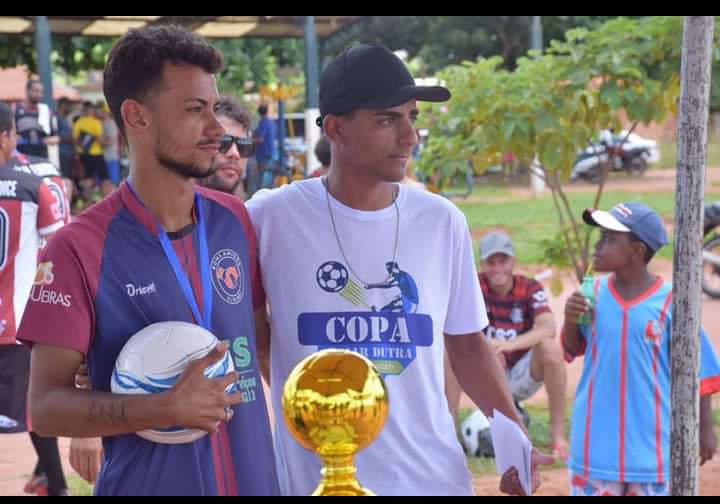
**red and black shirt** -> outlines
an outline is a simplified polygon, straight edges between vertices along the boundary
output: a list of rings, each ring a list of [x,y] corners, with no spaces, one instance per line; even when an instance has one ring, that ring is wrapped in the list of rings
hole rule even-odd
[[[493,339],[512,341],[520,335],[529,331],[534,327],[535,318],[543,313],[551,312],[546,294],[542,285],[537,281],[524,276],[514,275],[512,290],[506,295],[498,295],[490,289],[487,277],[484,273],[479,273],[478,276],[487,309],[489,324],[484,331],[485,335]],[[505,353],[507,364],[510,368],[521,359],[530,349]]]

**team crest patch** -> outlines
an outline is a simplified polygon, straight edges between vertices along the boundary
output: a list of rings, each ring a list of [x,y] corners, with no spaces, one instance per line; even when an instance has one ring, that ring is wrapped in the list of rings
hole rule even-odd
[[[238,253],[230,249],[224,249],[217,252],[213,257],[211,263],[213,285],[216,292],[226,303],[234,305],[241,303],[244,297],[245,290],[244,279],[244,269],[241,258]]]
[[[647,324],[645,330],[645,337],[648,342],[654,345],[660,345],[662,333],[662,328],[660,324],[657,320],[650,320]]]

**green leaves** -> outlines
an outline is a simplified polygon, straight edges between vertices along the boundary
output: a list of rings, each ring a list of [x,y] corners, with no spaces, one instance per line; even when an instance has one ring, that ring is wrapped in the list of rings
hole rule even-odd
[[[565,40],[553,42],[545,54],[519,58],[515,71],[500,69],[501,58],[480,59],[447,68],[438,75],[453,92],[454,97],[447,106],[447,113],[432,112],[428,122],[432,124],[429,144],[420,161],[420,168],[425,171],[432,170],[440,158],[446,161],[483,160],[494,162],[504,153],[512,152],[519,159],[530,159],[537,153],[546,170],[566,176],[570,173],[576,154],[590,144],[601,129],[620,126],[623,113],[629,120],[647,123],[660,120],[674,109],[679,91],[679,68],[681,17],[649,17],[640,19],[617,18],[591,30],[583,28],[568,31]],[[661,61],[662,65],[649,66],[648,61]],[[476,166],[480,172],[489,166]]]

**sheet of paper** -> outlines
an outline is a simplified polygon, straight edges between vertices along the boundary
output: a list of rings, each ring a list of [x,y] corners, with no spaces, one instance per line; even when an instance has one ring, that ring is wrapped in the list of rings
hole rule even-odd
[[[526,495],[531,495],[532,483],[531,465],[532,445],[520,427],[514,422],[495,409],[493,415],[489,420],[493,446],[495,455],[495,461],[498,474],[502,475],[512,466],[517,468],[520,481]]]

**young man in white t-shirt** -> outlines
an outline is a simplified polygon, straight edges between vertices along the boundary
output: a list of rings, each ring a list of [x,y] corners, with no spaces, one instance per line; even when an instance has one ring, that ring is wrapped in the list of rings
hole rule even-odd
[[[295,183],[277,190],[260,192],[247,204],[258,238],[260,264],[271,313],[271,392],[276,421],[275,447],[282,492],[293,495],[310,495],[320,479],[319,457],[301,447],[290,435],[280,414],[282,388],[289,374],[301,359],[326,347],[355,350],[371,359],[385,378],[390,400],[389,416],[379,437],[355,458],[360,483],[380,495],[433,494],[472,494],[472,481],[444,395],[443,352],[447,347],[455,373],[470,396],[488,415],[496,408],[521,425],[503,370],[481,332],[488,322],[477,279],[469,230],[463,214],[448,200],[400,184],[417,139],[414,124],[417,115],[416,100],[443,102],[451,96],[446,88],[417,86],[402,61],[384,47],[363,45],[347,50],[327,66],[320,77],[320,124],[332,145],[332,165],[328,176]],[[500,487],[509,494],[522,492],[512,470],[504,477]],[[552,459],[534,452],[533,467]]]

